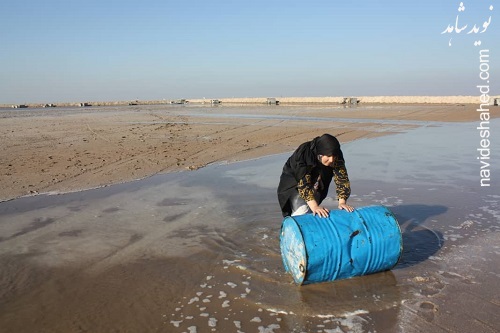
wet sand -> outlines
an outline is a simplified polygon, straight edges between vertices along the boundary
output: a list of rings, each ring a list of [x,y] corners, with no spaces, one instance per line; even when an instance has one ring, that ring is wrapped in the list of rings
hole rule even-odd
[[[496,192],[499,182],[495,177],[491,188],[478,187],[477,134],[475,122],[453,123],[415,119],[380,124],[376,121],[345,119],[329,124],[334,131],[341,122],[344,129],[354,126],[374,129],[368,138],[345,143],[343,147],[353,188],[352,204],[358,207],[375,204],[387,205],[395,214],[403,231],[404,251],[402,261],[391,271],[335,282],[297,287],[284,271],[279,250],[280,213],[274,193],[281,168],[289,153],[283,153],[237,163],[214,163],[198,170],[155,175],[146,179],[90,190],[58,195],[36,195],[0,203],[0,330],[10,332],[308,332],[497,332],[500,326],[500,292],[496,286],[499,275],[499,240],[500,198]],[[321,113],[297,121],[303,129],[326,124]],[[278,121],[263,111],[259,119],[234,117],[238,121]],[[495,156],[491,163],[497,173],[500,160]],[[334,198],[328,197],[324,203],[334,209]],[[219,116],[202,121],[222,121]],[[500,128],[495,120],[491,128]]]

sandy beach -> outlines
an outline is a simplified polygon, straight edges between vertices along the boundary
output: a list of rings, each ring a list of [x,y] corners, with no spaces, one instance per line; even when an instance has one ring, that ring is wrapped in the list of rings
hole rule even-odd
[[[185,107],[164,105],[150,106],[93,107],[89,108],[7,109],[0,111],[0,132],[2,153],[0,167],[0,200],[6,200],[22,196],[48,192],[65,192],[91,188],[143,178],[154,174],[182,170],[193,170],[215,162],[240,160],[293,150],[299,144],[325,132],[335,135],[343,142],[393,133],[430,121],[460,122],[478,120],[477,106],[473,104],[413,105],[383,104],[352,107],[336,106],[286,106],[270,107],[258,106],[242,108],[227,106],[212,107],[202,105]],[[377,123],[364,123],[362,119],[377,120]],[[304,121],[301,117],[317,118]]]
[[[482,189],[478,184],[478,115],[475,104],[411,105],[389,104],[385,105],[333,106],[137,106],[0,110],[2,145],[0,218],[0,330],[4,332],[271,332],[386,332],[390,333],[443,332],[498,332],[500,328],[500,293],[496,286],[500,273],[499,230],[500,202],[497,177],[492,177],[492,187]],[[383,205],[390,208],[401,226],[404,251],[398,265],[389,271],[334,282],[297,286],[283,268],[279,247],[281,216],[276,197],[276,187],[283,163],[298,144],[324,133],[335,134],[341,141],[353,189],[349,202],[356,207]],[[335,194],[330,192],[323,205],[335,210]],[[500,160],[493,155],[490,166],[496,176]],[[491,119],[492,131],[498,129],[498,119]],[[492,147],[500,143],[492,136]],[[499,118],[492,108],[491,118]]]

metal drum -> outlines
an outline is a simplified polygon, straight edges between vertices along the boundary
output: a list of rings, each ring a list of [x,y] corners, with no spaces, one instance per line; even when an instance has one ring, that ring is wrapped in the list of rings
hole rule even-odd
[[[280,240],[281,253],[285,270],[290,273],[297,284],[306,284],[337,280],[388,270],[396,265],[402,253],[402,235],[398,222],[391,211],[386,206],[370,206],[357,209],[350,213],[344,210],[331,211],[328,218],[323,218],[310,214],[285,218],[282,225]]]

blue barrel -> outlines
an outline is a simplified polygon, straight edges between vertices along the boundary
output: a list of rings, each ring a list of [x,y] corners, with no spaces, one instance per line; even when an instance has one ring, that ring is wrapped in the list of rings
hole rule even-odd
[[[399,224],[391,211],[386,206],[369,206],[357,209],[350,213],[344,210],[331,211],[328,218],[323,218],[310,214],[285,218],[282,225],[280,240],[281,253],[285,270],[291,274],[295,282],[299,285],[343,279],[388,270],[396,265],[402,253],[402,236]]]

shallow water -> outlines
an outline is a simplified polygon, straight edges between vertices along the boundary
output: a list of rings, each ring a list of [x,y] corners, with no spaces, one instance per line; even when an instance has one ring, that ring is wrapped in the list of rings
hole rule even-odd
[[[212,165],[196,171],[159,175],[143,180],[92,190],[60,195],[27,197],[0,204],[0,327],[9,332],[147,331],[180,332],[415,332],[423,331],[494,332],[500,328],[498,279],[500,275],[499,244],[500,197],[497,192],[500,160],[497,155],[492,158],[492,187],[479,187],[478,134],[474,123],[444,125],[433,123],[404,133],[343,144],[353,190],[350,203],[358,207],[375,204],[387,205],[395,214],[403,232],[404,252],[400,263],[391,271],[339,281],[298,287],[283,268],[279,251],[280,214],[275,193],[280,172],[288,153],[239,163]],[[331,197],[324,202],[327,207],[336,208]],[[492,129],[499,128],[500,121],[492,121]],[[491,147],[500,145],[497,139]]]
[[[283,120],[306,121],[333,122],[362,123],[372,123],[388,125],[426,125],[430,123],[429,121],[407,120],[378,119],[360,118],[351,118],[325,117],[318,117],[306,116],[292,115],[246,114],[238,114],[216,113],[212,112],[208,113],[203,113],[190,111],[181,113],[179,114],[193,117],[216,118],[224,119],[225,118],[250,119]]]
[[[405,119],[400,120],[388,119],[375,119],[328,117],[317,117],[304,115],[310,112],[320,112],[327,111],[332,116],[343,110],[353,110],[353,112],[368,111],[375,113],[380,110],[405,111],[422,108],[422,106],[410,106],[397,104],[379,105],[362,105],[351,107],[336,104],[330,105],[294,105],[274,106],[256,105],[216,106],[200,104],[176,105],[163,104],[159,105],[115,106],[95,106],[82,108],[78,107],[34,108],[17,109],[5,108],[0,108],[0,118],[44,116],[57,116],[74,114],[99,113],[147,112],[158,113],[166,113],[172,115],[220,119],[224,124],[224,119],[259,120],[289,120],[305,122],[320,121],[332,122],[331,121],[351,123],[369,123],[389,125],[428,125],[430,121],[424,121]],[[234,124],[234,120],[229,123]]]

